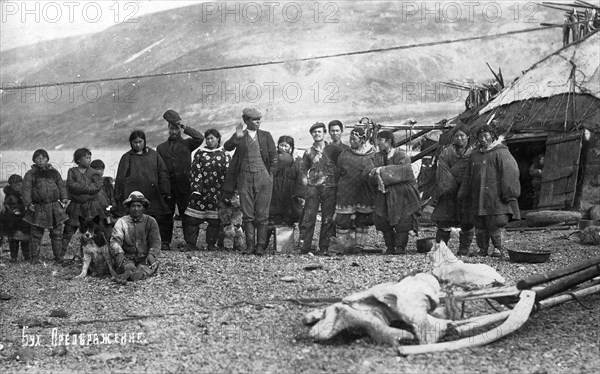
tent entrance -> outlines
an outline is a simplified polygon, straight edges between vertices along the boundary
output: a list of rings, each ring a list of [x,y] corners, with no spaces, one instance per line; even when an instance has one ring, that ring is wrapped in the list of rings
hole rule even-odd
[[[539,203],[536,209],[567,209],[573,206],[578,180],[580,164],[583,131],[573,132],[555,134],[549,133],[518,134],[513,138],[507,139],[507,144],[519,167],[521,187],[521,196],[519,200],[519,207],[524,210],[534,209],[534,201],[535,191],[532,185],[532,180],[529,170],[535,157],[540,154],[545,154],[545,162],[542,176]]]
[[[527,134],[520,134],[515,138],[514,136],[508,139],[506,143],[511,153],[517,162],[519,168],[520,176],[521,194],[518,200],[519,206],[521,210],[530,210],[534,209],[535,190],[532,184],[532,178],[529,171],[535,157],[546,152],[546,142],[547,134],[539,134],[524,136]]]

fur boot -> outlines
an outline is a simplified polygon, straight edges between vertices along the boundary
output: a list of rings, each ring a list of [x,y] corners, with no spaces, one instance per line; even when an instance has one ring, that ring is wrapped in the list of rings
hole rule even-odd
[[[246,240],[246,250],[242,253],[245,254],[254,254],[256,250],[255,235],[255,228],[253,222],[245,222],[244,225],[244,232]]]
[[[476,229],[475,232],[475,236],[477,245],[479,249],[479,251],[475,254],[482,256],[486,256],[488,255],[488,251],[490,238],[487,229]],[[469,256],[474,255],[472,252]]]
[[[39,247],[41,243],[41,239],[32,237],[30,241],[30,245],[29,250],[31,258],[31,264],[34,265],[39,264],[41,263],[40,258],[40,249]]]
[[[399,254],[406,254],[406,248],[408,243],[409,237],[409,232],[407,231],[396,231],[395,236],[396,253]]]
[[[475,230],[471,229],[467,231],[463,231],[462,228],[459,234],[459,247],[458,252],[457,254],[461,256],[465,256],[469,254],[470,252],[471,243],[472,243],[474,236],[474,231]]]
[[[54,258],[55,263],[62,263],[63,259],[64,259],[63,246],[63,239],[52,239],[51,242],[52,250]]]
[[[385,241],[386,250],[384,254],[389,255],[395,255],[396,253],[395,240],[395,234],[394,230],[383,231],[384,243]]]

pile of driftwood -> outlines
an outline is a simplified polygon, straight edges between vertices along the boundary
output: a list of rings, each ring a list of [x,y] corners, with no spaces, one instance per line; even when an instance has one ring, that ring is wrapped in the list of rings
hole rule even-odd
[[[600,293],[600,255],[593,258],[559,269],[520,280],[516,285],[493,287],[475,290],[458,290],[440,283],[435,272],[425,272],[406,277],[397,283],[382,284],[349,296],[326,308],[312,311],[304,317],[303,323],[310,327],[309,335],[316,341],[326,341],[345,331],[360,335],[369,335],[377,344],[388,344],[396,347],[400,355],[405,355],[455,350],[463,348],[486,345],[516,331],[528,320],[529,316],[537,312],[583,296]],[[496,312],[467,319],[462,319],[466,302],[484,299],[491,305],[493,299],[502,311],[495,307]]]

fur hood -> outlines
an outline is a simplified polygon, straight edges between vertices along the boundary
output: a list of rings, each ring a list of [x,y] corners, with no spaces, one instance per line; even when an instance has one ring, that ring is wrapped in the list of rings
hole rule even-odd
[[[45,166],[47,167],[41,168],[35,164],[31,166],[35,176],[35,177],[40,178],[55,178],[57,175],[60,176],[59,172],[50,165]]]
[[[6,196],[11,195],[20,195],[20,192],[16,190],[13,189],[10,185],[6,185],[3,189],[3,191]]]
[[[488,149],[484,149],[480,146],[478,149],[479,152],[484,153],[490,152],[495,150],[499,148],[507,148],[506,144],[504,143],[504,139],[505,139],[504,135],[500,135],[490,146]]]

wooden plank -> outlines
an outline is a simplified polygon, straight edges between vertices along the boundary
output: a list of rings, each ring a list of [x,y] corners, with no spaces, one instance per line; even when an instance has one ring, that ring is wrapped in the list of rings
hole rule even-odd
[[[542,175],[539,208],[547,208],[551,207],[566,208],[571,207],[574,201],[578,175],[582,141],[582,131],[563,133],[553,136],[549,136],[546,142],[545,163],[544,171]]]

